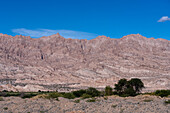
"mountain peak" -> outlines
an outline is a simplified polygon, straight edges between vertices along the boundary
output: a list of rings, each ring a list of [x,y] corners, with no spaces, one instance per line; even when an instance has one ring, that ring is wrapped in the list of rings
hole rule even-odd
[[[62,36],[58,33],[55,34],[50,36],[55,37],[60,37]]]
[[[123,36],[122,39],[127,38],[136,38],[134,39],[139,38],[147,38],[139,34],[131,34],[129,35]]]
[[[109,39],[111,38],[103,35],[101,36],[99,36],[91,40],[104,40],[102,39],[106,40],[104,39]]]
[[[13,37],[11,35],[7,35],[7,34],[0,33],[0,36]]]
[[[45,36],[39,38],[41,39],[45,39],[58,38],[65,38],[63,37],[58,33],[48,36]]]
[[[103,35],[101,36],[95,37],[98,38],[111,38]]]

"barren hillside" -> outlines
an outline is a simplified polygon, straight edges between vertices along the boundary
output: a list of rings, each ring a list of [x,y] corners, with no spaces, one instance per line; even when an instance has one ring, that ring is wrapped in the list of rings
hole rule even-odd
[[[146,87],[145,91],[146,90],[165,89],[170,89],[170,41],[160,39],[146,38],[138,34],[134,34],[126,36],[120,39],[113,39],[104,36],[100,36],[94,39],[90,40],[66,39],[58,34],[46,37],[42,37],[38,39],[33,39],[29,37],[21,36],[12,36],[0,34],[0,90],[4,90],[4,89],[16,91],[27,91],[50,90],[55,90],[62,91],[73,90],[79,88],[85,88],[90,86],[98,88],[104,88],[107,84],[112,86],[121,78],[125,78],[129,79],[135,77],[142,79]]]

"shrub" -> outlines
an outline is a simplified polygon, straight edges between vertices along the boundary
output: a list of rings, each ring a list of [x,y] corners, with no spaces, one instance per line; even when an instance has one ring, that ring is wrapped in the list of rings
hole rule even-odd
[[[85,102],[95,102],[97,100],[94,98],[90,99],[89,99]]]
[[[82,97],[82,99],[91,98],[92,96],[88,94],[83,94]]]
[[[101,91],[100,94],[101,97],[104,97],[105,95],[105,91]]]
[[[167,100],[163,102],[166,104],[170,104],[170,100]]]
[[[36,98],[41,98],[50,99],[54,99],[58,101],[58,97],[62,97],[63,95],[57,92],[52,92],[50,93],[40,94],[35,97]]]
[[[47,94],[40,94],[34,97],[33,98],[37,99],[38,98],[49,99],[49,95]]]
[[[40,113],[45,113],[45,111],[40,111]]]
[[[143,101],[145,102],[149,102],[154,101],[150,99],[146,99],[146,100]]]
[[[1,92],[8,92],[8,90],[4,90]]]
[[[8,96],[18,96],[22,94],[18,92],[8,92],[8,94],[7,92]]]
[[[4,101],[5,100],[1,97],[0,96],[0,101]]]
[[[74,93],[65,93],[63,96],[64,98],[73,99],[76,97],[72,94]]]
[[[107,98],[105,95],[104,100],[108,100],[108,96]]]
[[[47,98],[51,99],[49,98],[56,98],[58,101],[58,97],[59,97],[63,96],[59,93],[57,92],[51,92],[53,93],[49,93],[47,97]]]
[[[2,109],[7,110],[8,110],[8,107],[5,107]]]
[[[80,97],[87,92],[86,91],[86,90],[81,89],[81,90],[71,92],[73,93],[75,97]]]
[[[114,108],[118,107],[117,106],[116,104],[111,106]]]
[[[78,103],[80,102],[80,99],[78,99],[73,102]]]
[[[142,93],[142,95],[154,95],[154,93],[152,92],[144,92],[146,93]]]
[[[170,95],[170,90],[158,90],[154,92],[155,95],[163,97],[168,97],[166,96]]]
[[[6,97],[13,96],[20,96],[20,93],[18,92],[0,92],[0,96]]]
[[[21,92],[20,97],[24,99],[27,98],[31,98],[37,95],[37,93],[22,93]]]
[[[113,90],[112,92],[113,89],[109,86],[106,86],[105,89],[105,95],[108,96],[112,95],[113,94]]]
[[[117,91],[113,91],[113,95],[118,95]]]
[[[91,87],[86,90],[86,94],[91,95],[93,97],[100,96],[100,91],[99,91],[96,89]]]

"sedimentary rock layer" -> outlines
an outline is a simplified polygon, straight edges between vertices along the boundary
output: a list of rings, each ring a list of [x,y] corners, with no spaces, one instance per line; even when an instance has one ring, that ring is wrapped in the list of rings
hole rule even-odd
[[[100,36],[94,39],[90,40],[66,39],[58,34],[50,36],[33,39],[29,37],[25,36],[12,36],[0,34],[0,90],[4,90],[4,89],[16,91],[27,91],[50,90],[69,91],[70,89],[74,90],[78,88],[84,88],[92,86],[98,88],[103,88],[107,85],[113,86],[121,78],[125,78],[129,79],[134,77],[142,79],[146,87],[145,91],[146,90],[165,89],[170,89],[170,41],[162,39],[146,38],[138,34],[134,34],[126,36],[120,39],[112,39],[108,37],[104,36]]]

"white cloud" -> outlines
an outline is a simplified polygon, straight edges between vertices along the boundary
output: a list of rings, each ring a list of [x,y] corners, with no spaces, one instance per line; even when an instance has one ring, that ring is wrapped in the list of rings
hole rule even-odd
[[[160,22],[170,21],[170,18],[168,16],[164,16],[157,21]]]
[[[22,28],[18,28],[20,29],[13,29],[12,32],[14,32],[14,33],[26,36],[30,36],[34,38],[38,38],[44,36],[48,36],[58,33],[62,36],[66,38],[79,39],[92,39],[98,36],[97,34],[90,33],[77,31],[67,30],[59,30],[43,29],[39,29],[33,30]]]

